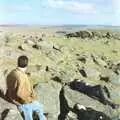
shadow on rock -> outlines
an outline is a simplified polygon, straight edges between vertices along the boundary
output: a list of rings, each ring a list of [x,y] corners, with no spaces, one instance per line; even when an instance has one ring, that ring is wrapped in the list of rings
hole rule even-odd
[[[1,114],[1,120],[5,120],[5,119],[9,112],[9,109],[5,109]]]
[[[9,103],[9,101],[3,91],[0,89],[0,97],[6,101],[8,101]]]
[[[66,116],[69,112],[70,111],[70,107],[69,107],[66,99],[64,95],[64,87],[62,87],[62,88],[59,95],[60,103],[60,115],[58,116],[58,120],[65,120]]]

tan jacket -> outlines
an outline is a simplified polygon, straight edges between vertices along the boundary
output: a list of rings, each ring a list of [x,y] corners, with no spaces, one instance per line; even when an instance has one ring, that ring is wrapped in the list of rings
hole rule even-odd
[[[17,68],[11,72],[7,77],[6,81],[7,85],[7,90],[6,95],[9,100],[13,103],[17,105],[19,105],[32,102],[33,101],[36,99],[36,96],[33,90],[33,87],[31,85],[27,75],[21,70],[18,68]]]

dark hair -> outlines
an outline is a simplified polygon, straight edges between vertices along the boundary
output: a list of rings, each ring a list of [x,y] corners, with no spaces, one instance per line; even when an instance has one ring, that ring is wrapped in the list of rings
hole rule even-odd
[[[28,63],[28,57],[26,56],[20,56],[18,59],[18,67],[24,68],[27,67]]]

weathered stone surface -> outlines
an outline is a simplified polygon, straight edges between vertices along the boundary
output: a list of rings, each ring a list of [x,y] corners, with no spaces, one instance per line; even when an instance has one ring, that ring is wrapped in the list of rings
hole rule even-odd
[[[86,78],[88,77],[97,78],[95,79],[99,78],[100,74],[101,73],[97,70],[93,68],[89,68],[88,67],[80,69],[79,70],[80,74],[84,77]]]
[[[102,71],[104,72],[103,75],[104,76],[110,77],[109,78],[109,82],[110,82],[114,85],[120,85],[120,75],[118,75],[114,72],[111,70],[104,70],[106,71]]]
[[[26,39],[24,42],[25,44],[34,45],[35,44],[32,40]]]
[[[87,31],[80,31],[73,33],[69,33],[65,35],[67,38],[74,37],[81,37],[83,39],[88,38],[92,38],[93,36],[93,34],[91,32]]]
[[[77,120],[77,115],[71,111],[67,114],[67,116],[65,120]]]
[[[58,83],[53,81],[49,81],[48,83],[42,83],[38,84],[35,88],[35,90],[38,96],[40,103],[42,103],[44,107],[44,110],[47,114],[48,112],[48,120],[57,120],[58,116],[60,113],[60,105],[59,98],[59,94],[61,87],[62,86]]]
[[[103,60],[100,58],[96,56],[92,55],[91,58],[92,56],[93,62],[97,65],[98,65],[102,67],[106,67],[107,65],[107,63]]]
[[[39,50],[40,48],[40,46],[36,44],[35,43],[32,47],[35,49]]]
[[[0,120],[23,120],[18,110],[17,111],[17,107],[15,105],[11,104],[4,100],[0,98]]]
[[[87,67],[86,69],[85,67],[85,69],[87,76],[95,78],[99,78],[100,72],[94,68]]]

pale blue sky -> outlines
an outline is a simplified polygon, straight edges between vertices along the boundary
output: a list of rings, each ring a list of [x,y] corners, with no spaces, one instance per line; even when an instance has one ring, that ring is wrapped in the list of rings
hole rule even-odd
[[[120,25],[120,14],[119,16],[120,10],[120,0],[0,0],[0,24],[32,24],[49,25],[53,25],[72,24],[83,24],[90,25],[88,24],[103,25]]]

